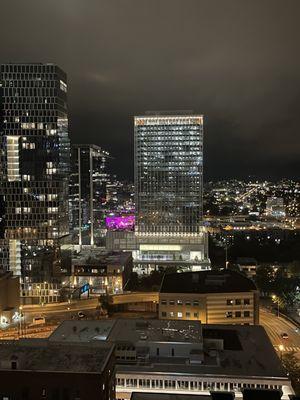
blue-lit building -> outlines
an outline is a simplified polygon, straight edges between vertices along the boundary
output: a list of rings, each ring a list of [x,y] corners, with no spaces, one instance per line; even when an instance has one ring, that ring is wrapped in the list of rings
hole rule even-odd
[[[0,66],[0,134],[1,168],[0,175],[1,185],[0,194],[4,200],[4,228],[0,246],[3,268],[21,276],[22,288],[21,292],[24,302],[49,302],[57,300],[59,283],[60,262],[59,251],[61,239],[69,233],[68,210],[68,180],[70,157],[70,150],[68,132],[67,95],[67,76],[57,65],[34,63],[31,64],[5,64]]]

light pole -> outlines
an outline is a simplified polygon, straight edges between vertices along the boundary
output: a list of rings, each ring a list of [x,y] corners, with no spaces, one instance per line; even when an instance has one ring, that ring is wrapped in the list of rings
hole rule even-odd
[[[22,334],[22,310],[23,308],[21,304],[19,307],[19,339]]]
[[[277,302],[277,317],[281,316],[280,315],[280,310],[279,305],[280,307],[279,299],[276,295],[272,295],[272,298],[273,302]]]
[[[284,348],[284,347],[281,343],[279,346],[280,355],[280,359],[282,363],[282,359]]]

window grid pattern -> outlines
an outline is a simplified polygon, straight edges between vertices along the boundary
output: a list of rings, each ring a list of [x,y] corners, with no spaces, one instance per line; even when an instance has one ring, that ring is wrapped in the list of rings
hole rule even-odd
[[[135,177],[137,224],[136,229],[137,233],[155,234],[159,233],[172,235],[191,234],[198,234],[200,230],[200,225],[202,218],[202,185],[203,163],[203,116],[152,116],[150,117],[135,117]]]

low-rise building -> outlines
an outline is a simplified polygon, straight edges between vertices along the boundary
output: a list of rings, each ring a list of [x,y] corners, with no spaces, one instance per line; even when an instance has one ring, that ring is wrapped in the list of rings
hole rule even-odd
[[[203,325],[198,321],[146,320],[123,319],[115,320],[107,320],[94,321],[64,321],[49,338],[49,342],[68,346],[71,343],[85,343],[110,342],[115,345],[116,367],[116,400],[130,399],[133,392],[156,394],[162,393],[167,394],[208,396],[212,392],[233,392],[237,398],[242,398],[242,393],[246,388],[259,389],[268,389],[283,391],[282,400],[288,400],[293,391],[289,380],[282,368],[281,363],[265,331],[261,326],[221,325]]]
[[[0,343],[0,399],[14,399],[18,400],[41,399],[76,399],[85,400],[96,399],[111,400],[115,398],[114,382],[115,378],[114,346],[110,343],[97,342],[92,344],[87,343],[63,344],[47,342],[47,339],[22,339],[24,340]]]
[[[132,269],[132,255],[128,252],[111,252],[95,249],[87,249],[89,250],[84,250],[72,256],[72,269],[70,277],[66,277],[65,281],[69,280],[69,284],[74,288],[79,288],[86,284],[89,284],[90,290],[90,294],[118,294],[122,293],[129,279]]]
[[[237,259],[237,265],[241,272],[245,273],[246,276],[250,278],[253,278],[256,274],[257,265],[257,261],[253,258],[245,257],[240,257],[238,258]]]
[[[259,318],[259,293],[253,281],[238,272],[230,270],[214,271],[203,271],[166,274],[163,279],[159,295],[159,319],[188,320],[198,320],[204,323],[213,324],[258,324]]]
[[[11,323],[14,316],[19,310],[20,300],[20,286],[19,277],[14,275],[10,272],[0,273],[0,327],[5,326],[10,323]]]

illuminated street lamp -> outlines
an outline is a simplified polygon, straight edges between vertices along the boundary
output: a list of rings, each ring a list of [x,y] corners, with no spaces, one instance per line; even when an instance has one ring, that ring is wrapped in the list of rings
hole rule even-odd
[[[21,336],[22,330],[22,306],[19,306],[19,337]]]
[[[279,297],[275,296],[277,295],[272,295],[272,299],[274,303],[277,303],[277,317],[281,316],[280,315],[280,310],[279,305],[280,307],[280,301]]]
[[[281,343],[279,346],[280,355],[280,359],[282,362],[283,350],[284,352],[284,347]]]

